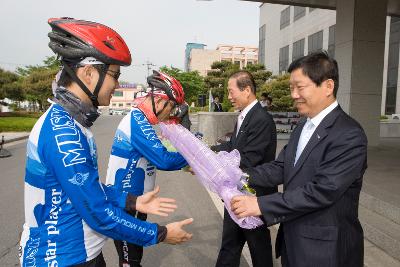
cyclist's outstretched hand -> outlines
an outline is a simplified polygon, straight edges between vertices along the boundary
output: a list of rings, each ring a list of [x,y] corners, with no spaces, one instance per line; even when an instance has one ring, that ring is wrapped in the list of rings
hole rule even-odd
[[[190,224],[193,222],[193,218],[189,218],[181,221],[171,223],[166,225],[167,230],[167,234],[166,237],[163,242],[170,244],[181,244],[179,243],[185,242],[191,239],[193,235],[189,233],[184,230],[183,231],[183,226]]]
[[[177,207],[175,203],[175,199],[158,197],[157,195],[160,190],[159,186],[155,186],[157,187],[152,191],[148,192],[143,195],[138,197],[136,201],[136,210],[142,213],[157,215],[165,217],[168,216],[169,213],[174,212]]]

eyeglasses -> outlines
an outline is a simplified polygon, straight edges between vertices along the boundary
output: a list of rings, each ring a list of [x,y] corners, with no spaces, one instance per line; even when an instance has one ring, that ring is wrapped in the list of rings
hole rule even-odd
[[[108,69],[110,70],[107,70],[106,74],[107,74],[111,76],[112,76],[117,82],[119,78],[121,74],[121,72],[119,71],[115,71]],[[110,72],[112,73],[109,73]]]
[[[170,114],[171,117],[175,117],[179,115],[181,111],[180,108],[180,106],[175,102],[170,100],[168,103],[171,105],[171,109]]]

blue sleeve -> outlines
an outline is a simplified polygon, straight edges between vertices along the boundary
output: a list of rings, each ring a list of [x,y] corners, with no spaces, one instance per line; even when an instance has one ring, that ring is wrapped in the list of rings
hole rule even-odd
[[[142,246],[149,246],[157,243],[157,224],[147,222],[136,219],[128,214],[118,205],[116,205],[119,201],[115,194],[110,188],[104,189],[99,180],[96,158],[91,155],[90,146],[85,136],[75,124],[74,127],[66,127],[60,131],[50,130],[46,139],[42,152],[45,161],[49,168],[54,174],[77,212],[90,227],[96,231],[115,240],[124,240]]]
[[[118,190],[112,185],[106,185],[102,184],[102,187],[106,196],[108,201],[110,201],[113,205],[123,209],[127,208],[126,207],[126,199],[128,194],[129,193]]]
[[[145,123],[137,123],[138,118],[133,116],[145,116],[141,113],[137,114],[132,114],[131,121],[131,145],[138,151],[151,163],[156,166],[157,169],[164,170],[178,170],[184,167],[188,164],[184,158],[180,154],[176,152],[169,152],[161,142],[158,137],[154,129],[150,123],[146,120],[138,120]]]

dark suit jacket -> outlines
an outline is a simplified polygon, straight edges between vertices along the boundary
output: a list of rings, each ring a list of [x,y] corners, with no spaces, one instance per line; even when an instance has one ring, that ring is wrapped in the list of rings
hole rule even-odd
[[[222,104],[220,103],[215,103],[214,101],[213,105],[214,103],[214,112],[222,112],[223,111],[222,106]]]
[[[335,267],[350,266],[354,267],[363,266],[363,231],[358,218],[358,207],[363,175],[367,166],[367,139],[363,130],[359,124],[344,112],[338,106],[324,118],[311,137],[294,167],[294,163],[297,146],[302,129],[305,123],[304,118],[292,134],[289,141],[276,160],[268,164],[264,164],[246,171],[250,174],[250,185],[268,187],[284,183],[284,193],[278,193],[258,198],[259,206],[267,225],[281,223],[277,238],[276,247],[277,257],[284,248],[290,266],[312,266]]]
[[[247,114],[243,122],[242,123],[237,136],[236,135],[237,124],[236,124],[230,141],[216,146],[212,146],[211,149],[217,152],[222,151],[227,151],[229,152],[236,149],[240,152],[241,159],[240,164],[240,168],[247,168],[256,166],[263,163],[269,162],[275,159],[276,147],[276,127],[271,115],[263,109],[258,102]],[[263,188],[255,186],[254,188],[258,195],[264,195],[276,192],[276,186],[269,188]]]

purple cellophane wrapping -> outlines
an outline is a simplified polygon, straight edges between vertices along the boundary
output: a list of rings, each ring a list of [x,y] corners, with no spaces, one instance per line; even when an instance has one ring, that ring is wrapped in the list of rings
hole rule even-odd
[[[252,229],[263,224],[260,218],[252,216],[238,219],[231,210],[230,202],[232,197],[245,194],[237,189],[237,184],[243,173],[239,167],[240,163],[240,155],[238,151],[234,149],[231,153],[225,152],[220,152],[217,154],[210,150],[207,145],[197,138],[189,131],[180,125],[159,123],[162,133],[188,162],[200,182],[211,191],[218,194],[224,202],[224,204],[232,219],[241,227],[247,229]]]

